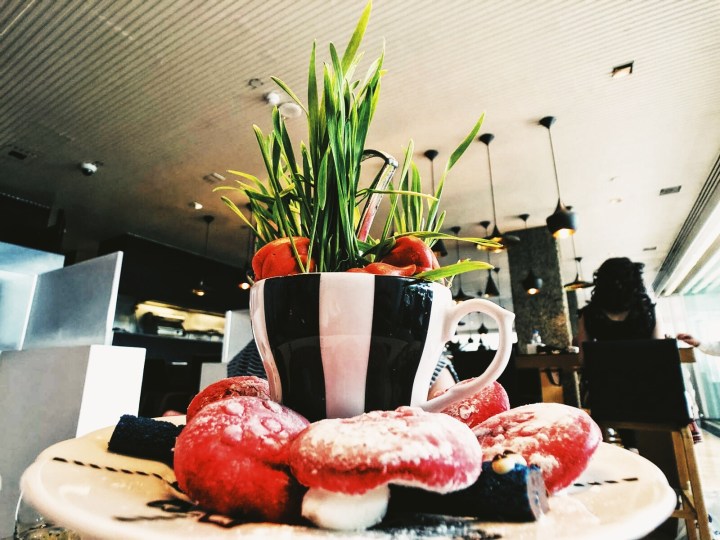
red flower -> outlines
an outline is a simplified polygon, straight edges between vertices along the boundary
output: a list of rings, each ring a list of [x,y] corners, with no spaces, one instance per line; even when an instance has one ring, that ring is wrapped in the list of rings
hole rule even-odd
[[[271,277],[293,275],[301,272],[293,253],[289,238],[285,237],[271,241],[258,250],[252,260],[252,264],[255,280],[259,280]],[[300,257],[301,262],[307,267],[307,271],[313,271],[315,267],[315,261],[307,257],[310,239],[303,237],[291,237]]]
[[[412,264],[402,267],[395,266],[381,262],[372,263],[362,268],[353,268],[348,270],[348,272],[359,273],[365,273],[379,275],[402,276],[411,276],[417,273],[416,266]]]
[[[420,239],[414,236],[403,236],[396,239],[395,244],[388,254],[383,257],[380,262],[400,267],[412,264],[416,265],[416,273],[423,272],[439,268],[440,266],[435,255],[427,244]]]

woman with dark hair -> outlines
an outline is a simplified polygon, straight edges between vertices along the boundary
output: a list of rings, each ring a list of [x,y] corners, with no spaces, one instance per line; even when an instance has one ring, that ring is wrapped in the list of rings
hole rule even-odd
[[[579,311],[578,332],[578,343],[582,349],[582,342],[598,340],[660,339],[664,337],[656,320],[655,305],[647,293],[643,278],[644,264],[633,262],[626,257],[607,259],[594,273],[594,289],[589,303]],[[701,433],[694,422],[692,428],[693,436],[697,443],[701,439]],[[588,396],[583,392],[585,400]]]
[[[579,311],[578,330],[578,343],[582,355],[582,344],[587,341],[646,339],[660,339],[664,338],[656,319],[655,306],[647,292],[643,278],[644,264],[634,262],[625,257],[607,259],[594,273],[594,289],[589,303]],[[659,465],[666,475],[677,475],[677,470],[674,465],[667,465],[674,463],[673,443],[667,432],[637,432],[627,429],[621,429],[616,431],[620,436],[625,447],[636,450],[640,449],[639,453]],[[652,538],[677,538],[677,524],[675,520],[670,519],[652,534]],[[690,428],[694,442],[701,442],[702,435],[695,421],[690,424]],[[587,405],[588,397],[587,392],[582,390],[583,400]]]
[[[636,263],[627,258],[608,258],[594,274],[594,289],[589,303],[579,311],[578,332],[578,344],[580,345],[585,341],[604,340],[647,339],[663,337],[656,320],[655,306],[648,294],[643,279],[644,263]]]

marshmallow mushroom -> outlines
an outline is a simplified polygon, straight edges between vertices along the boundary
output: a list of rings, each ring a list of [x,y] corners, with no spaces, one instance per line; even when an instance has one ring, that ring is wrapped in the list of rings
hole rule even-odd
[[[529,465],[536,465],[541,469],[548,491],[552,494],[570,485],[585,470],[602,439],[602,431],[588,414],[581,409],[558,403],[536,403],[519,407],[497,414],[472,428],[486,456],[509,455],[522,456]]]
[[[386,513],[389,494],[388,484],[411,486],[439,493],[447,493],[468,487],[476,481],[482,469],[482,451],[471,429],[461,422],[447,415],[439,413],[427,413],[417,408],[401,407],[394,411],[376,411],[345,419],[327,419],[312,424],[290,444],[289,461],[292,472],[300,483],[310,488],[303,500],[302,515],[320,527],[342,530],[358,530],[367,528],[380,522]]]
[[[206,509],[222,514],[241,517],[250,521],[291,522],[299,519],[303,489],[290,474],[288,463],[289,443],[310,423],[297,413],[270,400],[252,396],[242,396],[223,399],[204,406],[187,424],[178,437],[175,446],[174,469],[179,486],[193,500]]]

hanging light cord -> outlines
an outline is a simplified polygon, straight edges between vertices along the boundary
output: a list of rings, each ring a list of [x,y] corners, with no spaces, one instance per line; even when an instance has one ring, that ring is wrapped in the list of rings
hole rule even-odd
[[[462,274],[457,274],[458,282],[458,294],[463,293],[462,286]],[[456,255],[459,262],[460,259],[459,240],[456,240]],[[450,229],[457,235],[458,235],[461,229],[459,226],[455,226]]]
[[[205,247],[204,254],[207,259],[208,248],[210,223],[208,220],[206,227],[206,232]]]
[[[432,195],[435,196],[435,185],[434,164],[434,158],[430,159],[431,165],[431,183]]]
[[[246,264],[247,266],[249,264],[252,258],[254,250],[253,251],[254,237],[253,227],[254,215],[251,209],[250,211],[250,227],[248,233],[248,242],[246,256],[247,259]]]
[[[571,237],[573,253],[573,257],[575,261],[576,265],[577,279],[581,278],[580,277],[580,266],[579,264],[580,262],[577,257],[575,244],[574,235]]]
[[[458,286],[459,292],[463,291],[462,290],[462,274],[458,274],[458,282],[459,288]],[[459,242],[460,241],[456,240],[456,255],[459,263],[460,260],[459,249]],[[459,229],[458,232],[459,234]]]
[[[206,215],[202,217],[206,224],[206,232],[205,247],[204,256],[207,258],[209,238],[209,234],[210,224],[215,220],[214,216],[210,215]]]
[[[494,194],[494,187],[492,171],[490,153],[489,148],[489,144],[486,144],[486,147],[488,162],[489,175],[491,191],[491,198],[493,210],[493,219],[495,227],[497,228],[496,209]]]
[[[558,196],[559,201],[561,197],[561,193],[559,183],[559,179],[557,170],[556,161],[552,136],[550,127],[547,128],[550,143],[552,160],[554,171]]]

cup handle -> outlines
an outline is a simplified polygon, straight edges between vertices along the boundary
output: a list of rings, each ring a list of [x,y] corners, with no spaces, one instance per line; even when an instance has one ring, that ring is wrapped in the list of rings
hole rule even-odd
[[[508,363],[512,347],[511,339],[514,314],[492,302],[481,299],[472,299],[460,303],[450,309],[446,315],[444,333],[444,341],[449,341],[452,337],[459,322],[466,315],[473,312],[479,312],[490,315],[497,322],[499,331],[499,342],[497,351],[489,366],[480,376],[456,384],[441,395],[418,405],[423,409],[429,412],[437,412],[456,402],[469,397],[476,393],[485,386],[495,381],[502,374]]]

